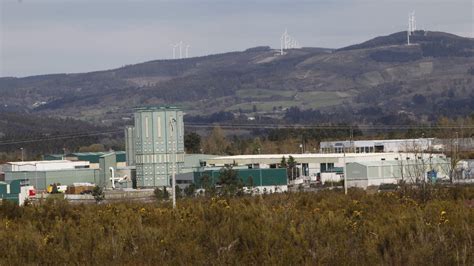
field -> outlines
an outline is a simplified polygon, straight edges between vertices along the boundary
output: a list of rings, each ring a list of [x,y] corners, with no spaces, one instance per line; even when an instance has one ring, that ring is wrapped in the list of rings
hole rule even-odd
[[[220,264],[254,264],[287,265],[291,264],[372,265],[388,264],[393,265],[474,265],[474,187],[462,188],[439,188],[426,193],[412,191],[380,193],[369,195],[362,191],[352,189],[347,197],[340,191],[329,191],[317,193],[293,193],[231,198],[208,198],[180,199],[176,210],[171,209],[168,201],[147,204],[131,203],[80,205],[70,205],[63,201],[52,201],[33,206],[19,207],[6,203],[0,204],[0,238],[2,249],[0,257],[0,265],[41,264],[181,264],[211,265]]]

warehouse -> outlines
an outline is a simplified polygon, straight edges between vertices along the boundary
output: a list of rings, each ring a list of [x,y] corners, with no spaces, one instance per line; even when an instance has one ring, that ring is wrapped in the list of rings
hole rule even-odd
[[[420,182],[424,177],[426,181],[434,182],[438,179],[448,179],[449,162],[445,159],[437,158],[429,161],[415,160],[400,160],[382,161],[358,162],[348,163],[346,172],[347,176],[348,187],[355,187],[366,188],[369,186],[378,186],[382,184],[396,184],[402,180],[409,183]]]
[[[434,138],[424,138],[420,139],[402,139],[380,140],[374,140],[338,141],[320,142],[320,153],[347,153],[351,152],[356,153],[369,153],[390,152],[395,153],[402,152],[419,151],[438,150],[442,147],[434,144]]]
[[[257,188],[261,192],[265,191],[270,193],[275,192],[283,192],[288,190],[287,169],[252,169],[234,168],[238,177],[242,182],[243,186],[248,188],[253,187]],[[194,172],[194,184],[199,188],[205,187],[205,182],[208,182],[208,185],[216,185],[218,184],[222,169],[218,168],[210,168],[203,170]]]
[[[33,186],[40,191],[46,190],[48,186],[54,183],[64,185],[71,185],[74,183],[89,183],[98,184],[100,177],[98,169],[82,168],[84,169],[74,169],[52,170],[24,171],[5,172],[5,182],[9,183],[15,180],[22,180],[26,184]]]
[[[1,169],[0,171],[5,172],[30,171],[43,171],[56,170],[77,169],[90,168],[90,163],[86,161],[80,161],[58,160],[53,161],[35,161],[9,162],[5,164],[1,165]]]
[[[314,178],[320,173],[331,172],[337,172],[342,174],[345,163],[356,162],[390,160],[394,160],[402,158],[405,160],[423,156],[426,161],[428,157],[437,158],[444,158],[444,154],[430,154],[394,153],[348,153],[344,154],[338,153],[330,154],[263,154],[247,155],[223,156],[207,159],[203,163],[204,166],[213,167],[222,167],[227,165],[240,166],[245,166],[250,169],[257,168],[278,168],[284,156],[287,161],[291,156],[296,161],[297,177],[304,176]]]
[[[108,153],[95,153],[87,155],[83,154],[76,154],[75,160],[80,158],[89,160],[87,161],[52,160],[42,161],[18,162],[12,162],[2,165],[1,169],[4,173],[4,181],[9,182],[16,180],[22,180],[26,183],[33,186],[38,190],[45,190],[48,186],[53,184],[70,185],[77,183],[91,183],[106,188],[131,188],[135,174],[134,169],[125,166],[121,166],[116,162],[117,158],[121,158],[120,160],[125,161],[124,152],[118,155],[114,152]],[[96,165],[90,168],[91,163]]]
[[[100,167],[99,162],[100,158],[105,155],[112,152],[76,152],[74,153],[70,153],[65,155],[61,154],[52,154],[44,156],[44,160],[50,160],[54,161],[58,160],[79,161],[85,161],[89,162],[89,167],[92,168],[97,169]],[[126,167],[126,155],[125,151],[114,151],[117,167]]]

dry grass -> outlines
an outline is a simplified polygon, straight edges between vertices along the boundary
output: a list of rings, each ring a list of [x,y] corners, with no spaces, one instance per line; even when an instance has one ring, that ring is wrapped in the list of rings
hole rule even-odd
[[[292,264],[369,265],[378,264],[401,265],[433,264],[442,265],[473,265],[474,211],[468,203],[472,201],[474,192],[473,188],[438,190],[430,194],[429,199],[418,200],[418,192],[390,193],[368,195],[364,192],[353,190],[348,197],[338,192],[274,194],[261,197],[185,199],[178,201],[178,209],[172,210],[167,202],[151,204],[127,203],[108,205],[94,205],[72,206],[63,201],[47,202],[38,206],[17,207],[10,204],[0,204],[0,238],[2,249],[0,257],[0,265],[41,264],[195,264],[199,265],[220,264],[266,264],[287,265]]]

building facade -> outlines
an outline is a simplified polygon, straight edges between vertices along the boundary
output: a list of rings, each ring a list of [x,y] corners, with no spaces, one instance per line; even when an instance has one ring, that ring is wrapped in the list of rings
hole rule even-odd
[[[323,153],[387,153],[408,152],[419,151],[417,152],[433,150],[435,147],[433,138],[422,138],[418,139],[402,139],[380,140],[367,140],[345,141],[336,141],[320,142],[320,152]]]
[[[133,129],[127,129],[127,131],[132,133],[133,137],[126,136],[127,155],[132,156],[134,152],[134,160],[128,160],[132,163],[135,163],[136,169],[136,179],[137,187],[147,187],[170,186],[173,167],[176,174],[180,174],[184,161],[184,135],[183,112],[179,109],[175,107],[141,107],[134,110],[135,125]],[[129,141],[133,139],[132,143]]]
[[[126,126],[125,130],[124,131],[126,154],[126,165],[129,166],[135,166],[135,140],[134,142],[135,136],[135,128],[132,126]]]

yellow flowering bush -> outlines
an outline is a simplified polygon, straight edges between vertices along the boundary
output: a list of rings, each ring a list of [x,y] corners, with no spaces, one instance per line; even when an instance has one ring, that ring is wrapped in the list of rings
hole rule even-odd
[[[452,193],[449,189],[441,188],[441,195],[431,194],[429,200],[419,198],[414,194],[404,192],[367,194],[359,190],[350,190],[347,196],[340,191],[324,191],[316,193],[286,193],[257,196],[179,199],[175,210],[169,202],[142,203],[130,202],[107,204],[72,205],[62,200],[47,201],[39,205],[20,207],[4,202],[0,204],[0,238],[2,249],[0,257],[0,265],[47,264],[153,264],[174,265],[191,264],[198,265],[221,264],[269,264],[273,265],[316,264],[344,265],[353,264],[367,265],[380,264],[403,265],[431,264],[438,265],[474,265],[474,211],[471,205],[465,203],[473,200],[473,187],[463,187]]]

